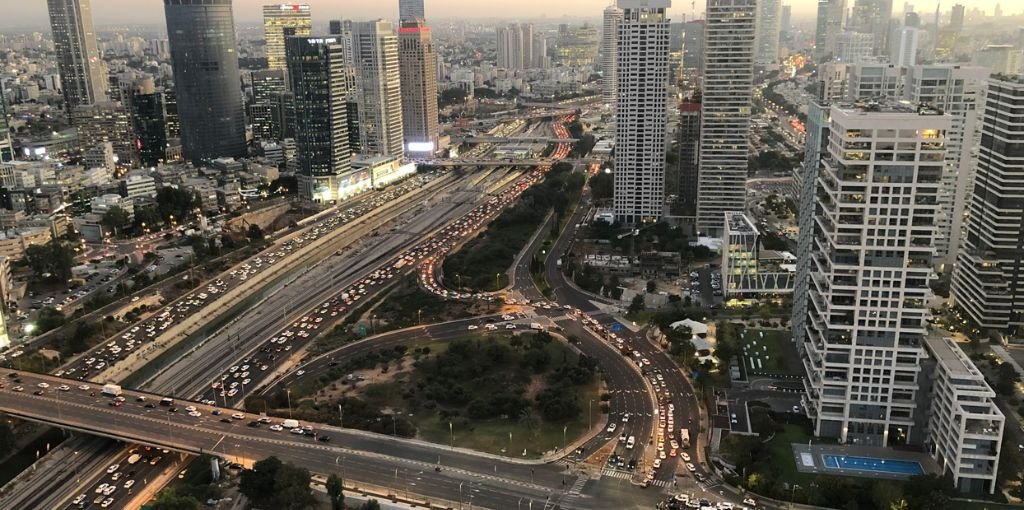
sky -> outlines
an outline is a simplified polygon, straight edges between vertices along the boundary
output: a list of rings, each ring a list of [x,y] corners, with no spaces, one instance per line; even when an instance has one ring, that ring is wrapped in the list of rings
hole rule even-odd
[[[610,4],[609,0],[426,0],[427,19],[460,18],[522,18],[599,17],[603,8]],[[325,24],[328,19],[345,18],[359,20],[379,18],[396,19],[398,0],[305,0],[312,6],[314,24]],[[159,0],[92,0],[95,25],[100,27],[111,24],[134,23],[163,24],[163,2]],[[25,28],[35,26],[47,28],[46,2],[42,0],[0,0],[0,4],[17,3],[17,8],[4,8],[0,26]],[[261,17],[261,5],[275,3],[264,0],[234,0],[236,23],[258,22]],[[673,19],[681,19],[684,13],[689,17],[694,10],[703,11],[704,0],[674,0],[670,11]],[[816,10],[817,0],[783,0],[783,4],[793,5],[794,21],[812,16]],[[978,7],[990,12],[999,1],[1009,12],[1018,0],[959,0],[969,8]],[[919,12],[934,13],[935,0],[909,0]],[[893,0],[895,11],[902,12],[904,0]],[[947,10],[955,1],[945,0],[943,4]]]

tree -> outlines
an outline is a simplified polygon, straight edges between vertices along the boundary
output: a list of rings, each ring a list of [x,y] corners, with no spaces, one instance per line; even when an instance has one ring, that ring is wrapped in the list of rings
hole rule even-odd
[[[60,327],[64,324],[66,319],[63,313],[51,307],[44,307],[39,311],[36,324],[37,328],[37,333],[41,334]]]
[[[139,230],[146,228],[153,230],[157,230],[158,227],[162,225],[163,221],[159,212],[156,207],[141,207],[135,210],[135,227]]]
[[[644,296],[642,294],[638,294],[634,296],[627,310],[631,313],[635,313],[644,310],[645,308]]]
[[[263,240],[265,236],[263,231],[261,227],[257,224],[250,224],[247,234],[247,236],[250,240],[255,242]]]
[[[30,245],[25,251],[25,258],[29,266],[37,276],[53,281],[66,282],[72,277],[72,268],[74,264],[74,252],[70,247],[58,240],[52,240],[44,245]]]
[[[370,499],[360,507],[360,510],[381,510],[381,507],[379,503],[376,499]]]
[[[331,473],[326,482],[326,489],[328,493],[332,510],[345,510],[343,487],[343,480],[336,474]]]
[[[124,228],[129,222],[129,217],[127,212],[123,209],[117,206],[112,206],[104,214],[101,220],[101,223],[104,227],[113,232],[115,237],[119,237]]]
[[[14,450],[15,444],[15,439],[12,427],[6,419],[0,419],[0,458],[4,458]]]
[[[589,183],[594,200],[598,200],[612,198],[613,194],[613,183],[614,179],[612,174],[608,172],[600,172],[590,178]]]
[[[243,471],[240,478],[239,490],[250,499],[258,507],[292,510],[300,510],[311,508],[315,503],[315,499],[310,492],[309,486],[311,476],[307,469],[284,463],[275,457],[270,457],[256,463],[251,470]]]
[[[199,510],[199,501],[190,495],[181,493],[176,489],[172,487],[168,487],[159,492],[150,507],[153,510]]]
[[[168,222],[172,219],[179,224],[187,221],[191,218],[195,211],[201,204],[199,197],[194,191],[187,189],[181,189],[168,186],[158,189],[156,198],[158,211],[163,219]]]
[[[652,293],[656,292],[657,286],[655,280],[649,280],[646,284],[646,289],[647,293]]]

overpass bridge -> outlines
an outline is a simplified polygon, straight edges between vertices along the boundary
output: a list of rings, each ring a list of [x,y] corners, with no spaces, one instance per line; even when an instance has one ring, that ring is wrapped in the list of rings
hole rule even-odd
[[[484,166],[517,167],[534,167],[544,165],[549,165],[561,162],[573,164],[583,163],[587,163],[591,161],[590,159],[554,159],[545,158],[541,159],[484,159],[462,160],[423,160],[418,162],[422,164],[441,167],[461,167]]]
[[[207,454],[249,466],[254,462],[270,456],[308,468],[313,473],[324,474],[339,473],[345,480],[388,487],[397,496],[402,489],[419,497],[450,500],[461,497],[463,483],[472,488],[473,503],[480,508],[513,508],[519,500],[537,502],[542,509],[546,501],[565,496],[565,465],[490,455],[418,441],[318,424],[311,424],[316,435],[295,434],[285,430],[273,431],[265,424],[256,427],[259,417],[248,412],[233,418],[234,410],[220,410],[202,403],[177,400],[170,406],[159,405],[163,395],[125,390],[122,404],[115,407],[112,397],[101,395],[98,385],[77,380],[32,373],[2,371],[0,377],[0,411],[10,416],[94,435],[191,454]],[[563,499],[561,508],[624,508],[619,501],[594,507],[592,501],[572,505]],[[195,406],[198,417],[186,412],[186,406]]]
[[[579,139],[569,138],[545,137],[532,137],[528,136],[518,137],[475,136],[466,136],[468,137],[456,138],[451,139],[453,144],[460,143],[479,143],[502,144],[544,143],[576,143]]]

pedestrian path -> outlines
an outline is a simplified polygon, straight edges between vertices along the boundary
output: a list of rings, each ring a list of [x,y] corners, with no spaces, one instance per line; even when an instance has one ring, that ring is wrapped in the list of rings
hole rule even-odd
[[[601,474],[604,476],[625,480],[632,480],[634,474],[630,472],[608,468],[603,468]],[[672,482],[668,480],[654,480],[651,485],[656,487],[667,488],[672,486]]]
[[[579,476],[575,482],[570,488],[568,492],[569,495],[580,495],[584,486],[589,479],[589,477],[585,476]]]

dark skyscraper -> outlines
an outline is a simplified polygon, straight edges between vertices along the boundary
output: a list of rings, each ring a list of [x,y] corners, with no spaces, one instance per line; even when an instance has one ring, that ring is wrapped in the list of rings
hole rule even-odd
[[[283,126],[275,124],[275,105],[280,94],[286,91],[285,78],[285,69],[269,69],[252,72],[252,96],[249,108],[253,134],[254,139],[265,141],[282,138]]]
[[[183,157],[192,161],[211,160],[220,157],[240,157],[246,154],[244,105],[241,88],[231,0],[164,0],[165,12],[175,84]]]
[[[424,0],[399,0],[399,16],[401,21],[409,21],[417,19],[425,19]]]
[[[341,199],[342,176],[350,171],[351,154],[348,143],[346,101],[347,90],[342,47],[336,37],[289,37],[285,42],[288,73],[294,98],[295,112],[295,134],[299,176],[299,192],[302,197],[316,201],[327,202]]]
[[[698,180],[701,113],[701,98],[699,94],[694,97],[683,101],[680,105],[680,117],[678,129],[678,178],[677,191],[683,215],[692,217],[696,215]]]
[[[164,114],[163,95],[155,89],[152,79],[145,79],[137,82],[131,101],[133,128],[136,136],[135,145],[141,165],[147,167],[154,167],[164,161],[166,156],[167,136]]]

